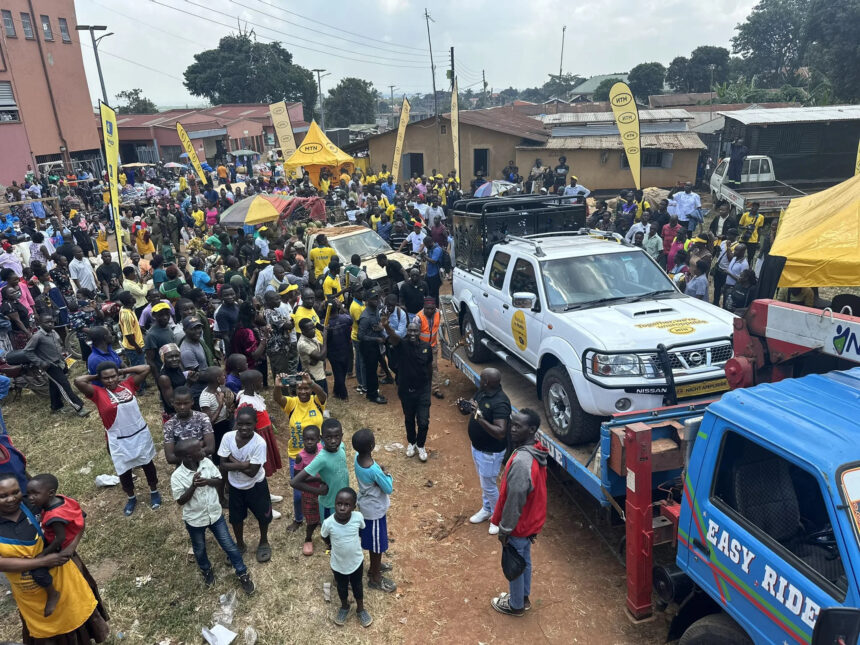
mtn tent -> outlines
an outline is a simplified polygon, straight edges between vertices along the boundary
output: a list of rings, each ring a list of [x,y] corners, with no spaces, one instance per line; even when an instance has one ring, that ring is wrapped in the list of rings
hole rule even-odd
[[[311,181],[315,186],[319,186],[319,175],[322,167],[330,167],[336,185],[339,177],[341,168],[345,166],[350,174],[354,168],[354,158],[341,150],[328,139],[317,123],[313,120],[303,141],[289,159],[284,161],[284,167],[285,171],[302,167],[309,173]]]

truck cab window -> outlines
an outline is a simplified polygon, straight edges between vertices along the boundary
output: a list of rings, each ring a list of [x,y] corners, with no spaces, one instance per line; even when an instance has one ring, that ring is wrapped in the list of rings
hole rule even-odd
[[[524,259],[518,259],[515,264],[512,270],[509,288],[510,296],[517,292],[526,292],[538,295],[538,290],[534,267],[532,263]]]
[[[715,171],[716,175],[721,177],[724,175],[727,168],[728,162],[724,160],[717,167]]]
[[[829,514],[818,481],[811,474],[758,444],[730,431],[724,439],[711,498],[714,503],[748,529],[758,534],[766,546],[792,563],[823,588],[834,587],[829,593],[837,598],[844,597],[847,587],[847,580]]]
[[[510,255],[502,252],[497,252],[493,258],[491,269],[489,276],[489,282],[490,286],[501,291],[503,285],[510,259]]]

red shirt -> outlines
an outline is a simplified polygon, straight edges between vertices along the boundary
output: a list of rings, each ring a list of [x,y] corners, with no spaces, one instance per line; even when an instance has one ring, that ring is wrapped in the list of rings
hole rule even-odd
[[[673,227],[669,224],[665,224],[662,229],[661,233],[663,241],[663,253],[668,255],[673,241],[677,235],[681,228],[681,224],[677,224]]]
[[[65,536],[61,548],[67,547],[72,541],[84,528],[84,514],[78,502],[71,498],[60,495],[56,496],[64,502],[59,506],[48,510],[43,510],[41,514],[42,529],[47,543],[51,543],[55,538],[53,524],[65,524]]]
[[[94,386],[94,390],[93,394],[90,398],[96,406],[106,429],[111,428],[115,422],[118,403],[113,400],[104,387]],[[110,393],[120,402],[126,403],[133,398],[137,390],[133,377],[129,377],[118,385],[116,389]]]

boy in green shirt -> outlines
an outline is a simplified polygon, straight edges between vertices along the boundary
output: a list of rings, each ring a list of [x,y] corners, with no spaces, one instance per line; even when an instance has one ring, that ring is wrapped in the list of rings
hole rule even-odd
[[[333,513],[337,494],[341,489],[349,486],[349,475],[345,452],[345,447],[342,441],[343,431],[340,421],[330,418],[322,422],[321,437],[324,449],[318,453],[315,458],[291,479],[291,487],[304,493],[319,494],[319,501],[322,508],[324,519]],[[322,484],[309,484],[306,480],[312,477],[317,477],[322,480]]]

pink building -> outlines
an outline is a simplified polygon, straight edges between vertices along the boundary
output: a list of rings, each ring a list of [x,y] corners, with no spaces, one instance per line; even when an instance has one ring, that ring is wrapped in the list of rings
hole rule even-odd
[[[55,161],[88,161],[99,168],[101,158],[99,134],[93,126],[93,110],[85,74],[73,0],[0,0],[0,184],[7,185],[13,180],[22,180],[30,165],[34,169],[40,164]]]

